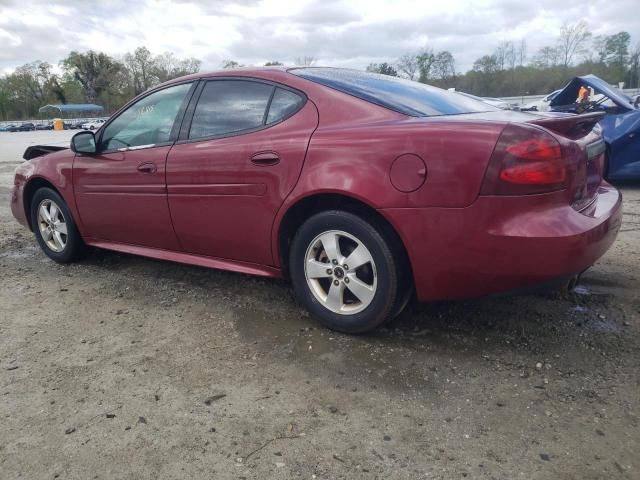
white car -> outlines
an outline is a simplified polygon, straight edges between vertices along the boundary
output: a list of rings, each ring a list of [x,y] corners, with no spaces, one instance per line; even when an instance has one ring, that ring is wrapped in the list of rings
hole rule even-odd
[[[107,121],[103,119],[98,119],[82,124],[81,127],[82,129],[89,130],[94,130],[99,128]]]
[[[543,98],[533,102],[527,104],[522,107],[521,110],[526,111],[536,111],[545,112],[551,110],[549,105],[551,101],[562,89],[556,90],[548,94]]]

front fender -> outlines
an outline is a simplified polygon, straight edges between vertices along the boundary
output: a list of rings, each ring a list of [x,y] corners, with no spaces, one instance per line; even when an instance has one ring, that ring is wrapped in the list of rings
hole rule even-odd
[[[83,229],[81,224],[79,215],[76,207],[72,181],[74,153],[69,148],[34,158],[21,164],[16,170],[14,180],[14,189],[11,199],[12,212],[18,221],[24,225],[29,226],[29,200],[38,188],[45,186],[53,187],[63,198],[71,212],[81,233]]]

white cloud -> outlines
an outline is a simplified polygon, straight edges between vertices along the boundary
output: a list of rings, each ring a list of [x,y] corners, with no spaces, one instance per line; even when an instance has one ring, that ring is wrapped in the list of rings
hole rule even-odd
[[[259,64],[271,59],[291,63],[294,58],[311,55],[324,64],[362,68],[371,62],[394,61],[403,54],[427,46],[437,50],[448,49],[454,54],[458,71],[468,70],[476,58],[491,52],[501,41],[526,39],[530,55],[543,46],[553,44],[562,24],[584,19],[595,34],[609,34],[624,30],[632,34],[632,42],[639,42],[640,18],[636,14],[638,0],[593,0],[587,5],[564,6],[556,0],[525,2],[518,0],[449,0],[445,2],[426,2],[422,0],[302,0],[294,2],[286,0],[177,0],[113,0],[109,2],[61,2],[54,4],[49,0],[0,0],[0,70],[6,70],[37,59],[56,63],[72,50],[101,50],[118,57],[143,45],[155,53],[170,51],[181,57],[195,57],[203,60],[203,68],[216,70],[224,59],[233,59],[245,64]]]

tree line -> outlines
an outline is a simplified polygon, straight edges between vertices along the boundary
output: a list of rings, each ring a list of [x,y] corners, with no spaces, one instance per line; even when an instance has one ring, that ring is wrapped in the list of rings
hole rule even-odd
[[[564,24],[553,44],[543,47],[532,55],[528,56],[526,40],[501,42],[493,52],[476,59],[471,70],[465,73],[456,73],[454,54],[446,50],[437,52],[430,48],[404,55],[399,60],[368,65],[367,71],[403,77],[445,88],[452,88],[481,96],[512,96],[544,94],[563,87],[573,77],[592,73],[615,85],[624,82],[626,88],[640,88],[640,42],[632,49],[630,33],[623,31],[610,35],[593,36],[583,20],[572,24]]]
[[[623,81],[628,88],[640,88],[640,43],[632,48],[630,34],[624,31],[609,35],[593,36],[583,20],[572,24],[565,24],[551,44],[540,49],[532,55],[528,55],[526,40],[501,42],[493,52],[477,59],[466,73],[457,72],[454,54],[447,50],[437,51],[426,47],[387,62],[370,64],[366,70],[405,78],[446,88],[454,87],[458,90],[482,96],[511,96],[545,94],[562,87],[574,76],[593,73],[613,85]],[[53,103],[98,103],[110,114],[134,96],[164,81],[199,71],[202,62],[194,58],[180,59],[170,52],[154,56],[146,47],[141,47],[117,59],[101,52],[72,52],[59,63],[61,73],[55,73],[52,65],[46,62],[36,61],[19,67],[13,72],[0,77],[0,120],[13,120],[38,117],[38,107]],[[314,56],[295,58],[295,65],[312,65],[317,61]],[[224,60],[222,68],[233,68],[244,66],[234,60]],[[279,60],[271,60],[264,65],[283,65]]]
[[[134,52],[128,53],[118,59],[101,52],[90,51],[83,53],[73,51],[59,63],[61,73],[55,73],[52,65],[48,62],[36,61],[20,66],[13,72],[0,77],[0,120],[12,120],[38,117],[38,109],[46,104],[95,103],[104,107],[106,112],[113,112],[136,95],[162,82],[181,76],[198,72],[202,62],[194,58],[181,59],[169,52],[155,56],[145,47],[139,47]]]

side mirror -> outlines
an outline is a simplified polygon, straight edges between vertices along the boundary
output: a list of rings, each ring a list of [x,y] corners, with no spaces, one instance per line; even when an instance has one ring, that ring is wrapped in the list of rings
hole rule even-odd
[[[638,108],[640,105],[640,95],[636,95],[634,98],[634,107]]]
[[[77,153],[90,155],[96,153],[96,145],[95,136],[93,132],[89,131],[82,131],[74,135],[71,140],[71,150]]]

